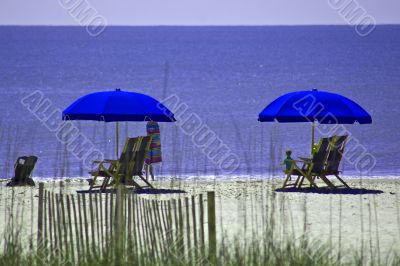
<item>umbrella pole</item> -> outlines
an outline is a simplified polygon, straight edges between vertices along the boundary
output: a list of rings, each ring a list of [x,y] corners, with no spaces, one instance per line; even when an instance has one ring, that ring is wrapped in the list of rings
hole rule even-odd
[[[118,159],[119,151],[119,122],[116,122],[116,159]]]
[[[313,120],[312,125],[312,134],[311,149],[311,156],[313,153],[314,142],[315,134],[315,123]]]

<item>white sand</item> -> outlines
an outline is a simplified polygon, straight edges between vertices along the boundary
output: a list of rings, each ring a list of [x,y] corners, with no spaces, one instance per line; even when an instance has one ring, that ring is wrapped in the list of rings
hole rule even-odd
[[[312,239],[331,245],[336,251],[341,250],[342,254],[349,254],[349,250],[370,252],[383,257],[391,250],[400,250],[400,182],[396,180],[375,180],[363,180],[361,186],[368,189],[379,189],[385,193],[374,195],[352,195],[297,193],[272,193],[273,189],[281,184],[282,180],[244,181],[227,181],[153,182],[157,187],[168,188],[180,188],[186,191],[191,195],[212,191],[216,192],[217,231],[221,240],[222,233],[229,237],[238,233],[250,236],[253,231],[260,235],[268,224],[263,218],[265,213],[273,211],[275,222],[275,231],[277,239],[294,234],[298,237],[305,233]],[[22,232],[25,237],[36,233],[37,221],[37,205],[38,185],[34,188],[8,188],[3,181],[0,187],[0,233],[6,230],[6,225],[12,213],[14,218],[22,219],[24,227]],[[76,190],[88,188],[87,182],[83,180],[75,180],[67,182],[61,187],[59,182],[45,182],[45,188],[51,191],[76,194]],[[163,195],[141,195],[141,197],[152,197],[160,199],[183,196],[178,194],[165,194]],[[349,185],[353,187],[360,187],[360,180],[349,180]],[[13,196],[14,210],[11,210]]]

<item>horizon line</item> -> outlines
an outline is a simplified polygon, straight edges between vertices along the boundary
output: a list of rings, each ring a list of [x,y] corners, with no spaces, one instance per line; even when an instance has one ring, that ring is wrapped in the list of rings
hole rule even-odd
[[[351,26],[349,27],[357,26],[357,24],[330,24],[325,24],[197,24],[187,25],[173,24],[139,24],[135,25],[123,24],[115,24],[107,25],[107,27],[263,27],[286,26],[290,27],[297,26]],[[14,26],[29,27],[85,27],[88,25],[64,24],[0,24],[0,27]],[[400,23],[379,23],[375,26],[400,26]]]

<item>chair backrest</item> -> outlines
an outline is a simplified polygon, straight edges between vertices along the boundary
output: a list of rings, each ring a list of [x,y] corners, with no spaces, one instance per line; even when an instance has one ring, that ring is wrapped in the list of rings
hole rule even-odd
[[[133,173],[130,175],[141,175],[143,170],[143,168],[147,153],[150,147],[151,140],[151,136],[140,136],[142,137],[138,137],[138,141],[137,141],[134,149],[134,153],[133,158],[134,156],[133,163],[130,168],[133,169],[129,172]]]
[[[328,138],[321,138],[319,143],[318,146],[319,147],[316,153],[313,155],[312,162],[313,163],[312,170],[313,173],[321,173],[325,168],[325,164],[328,156],[330,145],[329,145],[332,140],[332,137]]]
[[[22,156],[17,159],[17,160],[15,164],[15,173],[14,180],[16,181],[20,181],[25,180],[31,176],[33,170],[38,159],[36,156]]]
[[[122,152],[121,153],[120,157],[118,160],[118,168],[117,170],[119,175],[125,175],[128,169],[129,163],[131,162],[133,155],[134,148],[137,141],[137,138],[127,138]]]
[[[327,161],[326,170],[325,169],[326,174],[337,174],[339,169],[339,166],[342,158],[348,135],[343,135],[345,136],[337,136],[330,150]]]

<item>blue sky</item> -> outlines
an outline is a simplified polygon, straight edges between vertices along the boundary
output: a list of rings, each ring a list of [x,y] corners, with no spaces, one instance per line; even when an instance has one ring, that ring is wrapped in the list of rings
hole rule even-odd
[[[378,24],[400,24],[400,0],[394,0],[270,0],[0,0],[0,25],[79,25],[78,21],[63,8],[62,4],[86,1],[96,12],[107,20],[108,25],[291,25],[314,24],[347,24],[340,12],[331,7],[330,3],[341,1],[353,2],[376,20]]]

